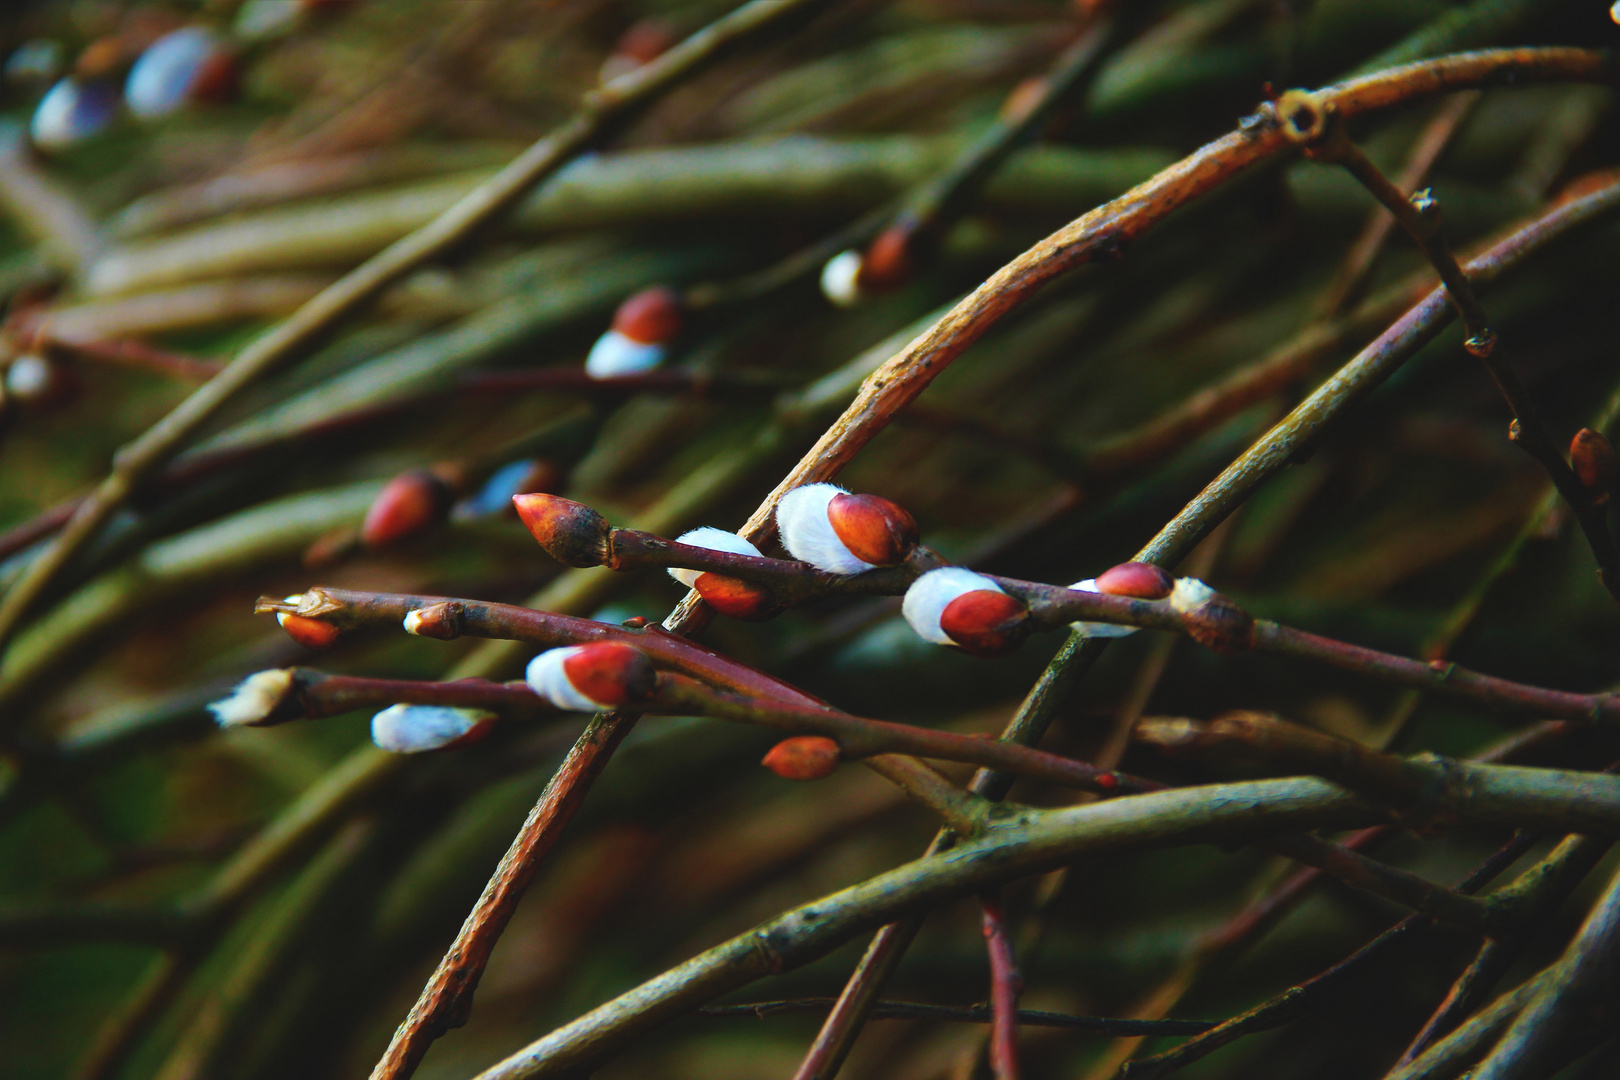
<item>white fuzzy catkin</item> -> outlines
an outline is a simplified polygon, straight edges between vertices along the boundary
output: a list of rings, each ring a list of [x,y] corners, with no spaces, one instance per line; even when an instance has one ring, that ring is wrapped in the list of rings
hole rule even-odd
[[[1088,637],[1122,637],[1135,633],[1140,628],[1126,625],[1109,623],[1077,621],[1070,624],[1074,630]],[[1067,587],[1074,590],[1097,593],[1096,579],[1086,579],[1072,584]]]
[[[859,251],[850,249],[835,256],[824,265],[820,280],[821,291],[828,300],[838,307],[848,308],[857,305],[863,297],[858,283],[858,277],[864,258]]]
[[[1169,600],[1173,609],[1182,614],[1186,614],[1205,604],[1219,594],[1215,590],[1200,580],[1188,577],[1176,578]]]
[[[713,527],[703,526],[684,533],[677,538],[678,543],[711,550],[751,556],[761,556],[759,549],[746,539],[734,533]],[[668,571],[670,576],[688,588],[693,587],[697,578],[704,572],[685,568],[670,567]]]
[[[382,749],[395,753],[418,753],[439,749],[465,736],[482,721],[491,718],[493,714],[479,710],[430,705],[396,704],[376,714],[372,720],[371,729],[373,742]]]
[[[617,330],[610,329],[599,338],[593,346],[585,362],[585,371],[591,378],[604,379],[637,374],[657,368],[664,360],[667,350],[664,344],[638,342]]]
[[[827,483],[815,483],[794,488],[783,496],[775,510],[779,535],[784,546],[794,558],[808,563],[825,572],[837,574],[857,574],[872,569],[874,565],[857,558],[837,535],[828,516],[828,506],[833,498],[846,492],[843,488]]]
[[[946,645],[955,644],[941,627],[940,622],[944,610],[953,601],[966,593],[976,591],[1005,592],[993,579],[961,567],[942,567],[926,572],[913,582],[905,595],[902,606],[902,615],[917,634],[930,642]]]
[[[156,119],[176,111],[186,104],[205,65],[221,45],[219,38],[209,29],[199,26],[188,26],[172,32],[158,39],[144,51],[131,68],[125,85],[124,96],[131,113],[143,120]]]
[[[536,694],[564,710],[594,713],[605,706],[588,698],[573,685],[563,666],[565,661],[580,650],[580,645],[550,649],[539,654],[530,661],[525,672],[526,682]]]
[[[250,725],[262,722],[281,704],[292,685],[293,675],[291,669],[271,669],[252,674],[238,685],[229,697],[212,703],[208,707],[221,727]]]

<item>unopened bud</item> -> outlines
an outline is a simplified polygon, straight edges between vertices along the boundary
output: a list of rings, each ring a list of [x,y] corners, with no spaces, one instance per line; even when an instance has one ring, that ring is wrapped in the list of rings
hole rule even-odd
[[[131,112],[140,119],[149,120],[165,116],[194,101],[224,101],[234,93],[237,76],[237,62],[221,38],[210,29],[199,26],[188,26],[164,35],[144,51],[131,68],[125,87],[125,99]]]
[[[458,600],[447,600],[408,612],[402,621],[403,629],[410,634],[440,640],[454,640],[461,636],[463,628],[464,605]]]
[[[920,637],[938,644],[956,645],[972,655],[990,657],[1003,655],[1017,648],[1029,632],[1028,611],[1022,602],[1006,594],[993,579],[958,567],[945,567],[928,571],[911,584],[902,603],[902,614]]]
[[[1182,615],[1183,624],[1192,638],[1210,649],[1225,654],[1246,652],[1254,646],[1254,621],[1252,616],[1229,599],[1202,582],[1191,578],[1179,578],[1176,582],[1170,598],[1171,606]]]
[[[593,711],[635,703],[648,697],[655,688],[657,675],[651,663],[641,651],[620,642],[604,642],[585,646],[574,646],[548,650],[535,657],[527,667],[526,681],[537,694],[562,708],[575,711]]]
[[[449,484],[432,470],[419,469],[402,473],[388,482],[369,508],[360,531],[361,542],[368,548],[377,549],[395,545],[444,521],[454,498],[454,493]]]
[[[909,282],[915,273],[913,244],[917,231],[916,221],[908,219],[895,222],[877,236],[863,254],[857,278],[858,288],[864,293],[881,293],[893,291]]]
[[[476,493],[463,500],[452,509],[453,520],[471,520],[499,514],[515,514],[512,498],[516,494],[549,493],[558,490],[563,484],[563,472],[554,461],[544,458],[519,460],[503,466],[492,473]]]
[[[1611,443],[1602,433],[1589,428],[1582,428],[1573,438],[1570,447],[1571,466],[1582,484],[1591,494],[1593,503],[1601,505],[1607,501],[1620,479],[1620,464]]]
[[[916,525],[908,513],[890,501],[872,496],[854,496],[833,484],[815,483],[794,488],[783,496],[776,510],[777,527],[783,544],[792,556],[830,574],[854,574],[904,561],[916,544]]]
[[[600,514],[585,505],[553,495],[538,493],[513,495],[512,501],[522,522],[549,555],[566,565],[576,567],[590,567],[602,565],[610,558],[609,538],[612,528]]]
[[[669,344],[679,332],[684,316],[684,304],[679,294],[666,287],[658,286],[642,290],[626,299],[617,310],[610,329],[594,345],[586,360],[585,371],[594,378],[612,378],[637,374],[658,367],[667,357]]]
[[[99,79],[81,79],[72,76],[59,80],[41,99],[31,118],[29,130],[33,144],[44,150],[66,149],[99,133],[110,125],[117,112],[118,95],[110,85]]]
[[[373,742],[380,748],[395,753],[417,753],[462,747],[480,740],[492,730],[497,721],[496,714],[481,710],[429,705],[397,704],[379,712],[373,717],[371,727]]]
[[[780,606],[765,587],[733,577],[707,572],[697,575],[693,586],[703,600],[721,614],[744,621],[762,621],[773,616],[780,610]]]
[[[679,39],[675,29],[666,21],[656,18],[643,18],[626,29],[603,64],[600,73],[601,82],[607,83],[642,66],[666,52]]]
[[[947,604],[940,616],[940,627],[953,642],[972,655],[989,658],[1005,655],[1017,649],[1029,633],[1028,610],[1021,601],[1001,591],[975,590],[963,594]]]
[[[286,612],[277,612],[275,616],[279,624],[292,639],[309,649],[318,650],[332,645],[340,635],[340,630],[332,624],[318,619]],[[300,593],[285,597],[284,602],[295,605],[304,599]]]
[[[1163,599],[1171,594],[1175,580],[1168,572],[1152,563],[1128,562],[1114,566],[1096,578],[1096,591],[1105,594],[1151,600]]]
[[[287,714],[297,712],[296,699],[293,693],[293,671],[289,669],[275,669],[255,673],[239,684],[227,698],[211,703],[208,707],[221,727],[261,725],[277,719],[292,718]]]
[[[833,773],[840,763],[841,752],[837,741],[823,736],[799,736],[784,740],[772,748],[762,760],[762,764],[784,779],[806,781],[821,779]]]
[[[758,557],[763,555],[754,544],[735,533],[712,527],[704,526],[686,532],[677,537],[676,543],[710,550]],[[668,570],[671,577],[687,587],[694,587],[696,581],[704,572],[687,568],[673,567]]]

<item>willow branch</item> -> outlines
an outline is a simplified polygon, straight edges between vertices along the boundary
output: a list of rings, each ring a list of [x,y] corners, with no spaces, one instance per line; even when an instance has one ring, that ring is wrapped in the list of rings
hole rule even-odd
[[[1278,103],[1277,111],[1291,137],[1303,146],[1308,156],[1343,166],[1388,210],[1424,253],[1442,280],[1446,294],[1461,316],[1468,334],[1465,349],[1484,364],[1514,414],[1509,437],[1540,463],[1575,514],[1599,564],[1599,577],[1614,599],[1620,604],[1620,556],[1605,514],[1565,460],[1532,399],[1506,355],[1468,277],[1442,235],[1439,202],[1426,190],[1409,198],[1384,175],[1351,140],[1331,107],[1322,107],[1311,94],[1291,92]]]
[[[113,470],[0,603],[0,651],[74,556],[98,534],[117,509],[126,503],[141,479],[164,462],[241,391],[303,351],[405,274],[446,252],[513,205],[527,191],[633,111],[654,98],[730,46],[822,0],[753,0],[653,61],[588,95],[580,112],[427,225],[384,250],[309,301],[290,318],[245,348],[223,371],[115,457]]]
[[[1146,1021],[1072,1015],[1021,1009],[1015,1014],[1020,1025],[1053,1027],[1109,1035],[1153,1036],[1198,1034],[1215,1026],[1215,1021],[1175,1019]],[[948,1006],[906,1002],[881,1001],[874,1003],[869,1015],[871,1019],[907,1019],[987,1024],[992,1021],[992,1007],[988,1004],[969,1006]],[[694,1011],[693,1016],[718,1018],[753,1017],[764,1019],[773,1016],[826,1012],[836,1001],[832,998],[804,998],[706,1007]]]

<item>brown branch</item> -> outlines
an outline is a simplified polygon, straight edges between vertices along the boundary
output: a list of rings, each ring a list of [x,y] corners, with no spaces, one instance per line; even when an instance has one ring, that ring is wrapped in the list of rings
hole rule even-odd
[[[1576,515],[1599,566],[1599,578],[1616,603],[1620,603],[1620,551],[1608,527],[1606,514],[1574,473],[1540,415],[1539,410],[1508,359],[1468,277],[1442,235],[1439,203],[1428,190],[1415,193],[1410,199],[1385,176],[1350,139],[1332,106],[1307,93],[1292,91],[1279,101],[1276,109],[1285,130],[1313,158],[1343,166],[1386,208],[1419,246],[1443,282],[1447,294],[1463,320],[1468,335],[1464,349],[1483,363],[1514,414],[1508,437],[1540,463]]]
[[[82,340],[38,335],[29,343],[29,347],[43,350],[61,357],[136,369],[196,382],[206,382],[223,370],[223,364],[163,349],[134,339],[102,340]]]

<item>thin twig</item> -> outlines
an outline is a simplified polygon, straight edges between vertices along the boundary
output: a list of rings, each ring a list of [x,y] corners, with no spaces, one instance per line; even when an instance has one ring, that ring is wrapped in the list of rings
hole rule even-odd
[[[1427,191],[1416,192],[1410,199],[1388,179],[1352,141],[1331,106],[1319,103],[1315,95],[1292,91],[1279,101],[1276,109],[1286,131],[1312,158],[1341,165],[1353,175],[1390,213],[1427,256],[1464,323],[1468,337],[1464,349],[1484,364],[1514,414],[1508,437],[1541,464],[1576,515],[1599,566],[1599,579],[1620,605],[1620,556],[1605,513],[1568,464],[1500,343],[1469,279],[1442,235],[1439,202]]]
[[[1011,939],[998,895],[994,892],[985,892],[980,898],[982,929],[989,958],[991,976],[992,1030],[990,1045],[990,1061],[996,1080],[1018,1080],[1019,1075],[1017,1034],[1018,1018],[1017,1002],[1022,984]]]
[[[1217,1021],[1179,1019],[1146,1021],[1083,1016],[1019,1009],[1015,1015],[1020,1025],[1056,1027],[1109,1035],[1195,1035],[1216,1026]],[[986,1024],[992,1022],[993,1005],[949,1006],[907,1002],[879,1001],[872,1006],[868,1018],[931,1020]],[[837,999],[828,997],[770,1001],[705,1007],[690,1014],[699,1017],[729,1018],[754,1017],[762,1019],[772,1016],[827,1012]]]

